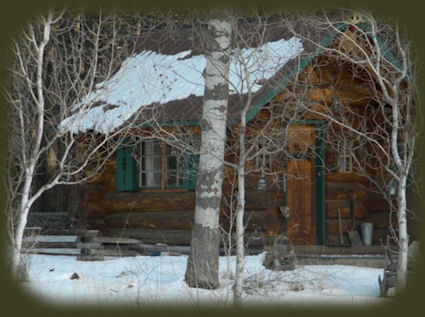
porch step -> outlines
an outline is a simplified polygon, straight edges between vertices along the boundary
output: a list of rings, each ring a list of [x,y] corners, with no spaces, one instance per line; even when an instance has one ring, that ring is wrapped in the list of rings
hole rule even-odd
[[[26,249],[30,249],[35,248],[39,249],[50,248],[76,248],[77,244],[78,236],[74,235],[33,235],[31,236],[27,236],[23,238],[23,243]]]
[[[50,248],[24,248],[23,247],[22,252],[26,254],[38,254],[53,255],[74,256],[79,255],[80,253],[80,249],[72,248],[52,248],[48,247]]]
[[[101,248],[101,243],[97,242],[82,242],[81,239],[86,234],[90,237],[97,233],[92,230],[88,231],[82,230],[67,231],[64,235],[59,233],[64,233],[58,230],[56,235],[44,234],[28,235],[23,238],[23,252],[29,254],[38,254],[61,255],[80,255],[83,248]]]
[[[100,243],[96,243],[90,242],[86,243],[81,241],[82,237],[93,237],[99,234],[99,230],[90,230],[80,229],[76,227],[77,220],[73,215],[68,212],[30,212],[27,221],[27,225],[24,231],[23,247],[22,252],[30,254],[68,255],[80,255],[82,249],[89,247],[96,248],[102,247]]]

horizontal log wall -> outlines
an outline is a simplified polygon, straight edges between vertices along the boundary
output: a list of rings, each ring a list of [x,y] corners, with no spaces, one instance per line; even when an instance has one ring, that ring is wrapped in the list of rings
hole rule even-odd
[[[195,203],[195,192],[116,192],[116,160],[111,160],[106,166],[104,171],[98,178],[83,186],[82,192],[86,208],[81,215],[86,221],[89,228],[105,231],[109,229],[131,229],[158,230],[162,232],[166,230],[181,230],[190,232],[193,220],[193,214]],[[377,195],[370,194],[366,180],[358,176],[341,173],[329,173],[326,180],[326,189],[325,206],[326,216],[325,225],[327,238],[326,242],[330,244],[340,244],[338,217],[338,208],[340,209],[343,225],[344,236],[351,226],[351,218],[348,192],[352,189],[354,200],[354,214],[357,222],[371,222],[375,223],[374,242],[379,244],[379,239],[388,235],[388,207],[385,201]],[[253,191],[246,194],[246,207],[245,222],[247,231],[266,236],[282,234],[284,229],[284,221],[276,209],[277,205],[276,196],[269,192]],[[229,230],[228,208],[223,205],[220,225],[224,231]]]
[[[86,204],[84,216],[90,229],[96,229],[104,231],[123,228],[132,229],[155,230],[181,230],[190,232],[193,220],[193,214],[195,203],[195,192],[117,192],[115,172],[117,164],[113,161],[106,165],[104,172],[95,180],[83,187]],[[350,204],[348,191],[352,190],[354,199],[353,204],[356,222],[373,222],[375,226],[374,243],[378,243],[380,239],[388,234],[387,204],[382,198],[369,192],[366,182],[356,175],[352,181],[347,175],[335,173],[327,175],[325,207],[326,214],[325,227],[328,244],[340,244],[338,216],[338,207],[341,213],[343,232],[346,240],[347,231],[351,228]],[[284,221],[276,209],[278,200],[271,192],[252,191],[247,194],[245,220],[247,232],[256,232],[260,235],[268,236],[282,234],[284,229]],[[228,208],[223,205],[220,223],[222,230],[228,231],[230,227]]]
[[[353,205],[353,210],[356,228],[360,231],[360,224],[366,222],[370,222],[374,223],[374,229],[373,244],[379,245],[381,238],[383,242],[389,233],[388,226],[389,205],[379,194],[372,192],[369,188],[369,182],[364,178],[353,174],[333,172],[326,176],[326,193],[325,202],[326,220],[325,218],[326,242],[329,244],[343,244],[350,243],[348,236],[348,232],[352,227],[352,219],[350,209],[350,196],[349,192],[352,191]],[[342,240],[341,239],[338,215],[338,208],[341,214]]]
[[[116,162],[113,160],[106,165],[102,175],[82,187],[83,199],[86,207],[80,216],[84,218],[89,228],[100,230],[104,233],[120,235],[128,233],[133,237],[142,239],[144,243],[155,243],[160,242],[186,245],[190,243],[191,230],[194,216],[195,200],[195,191],[170,191],[164,192],[154,191],[116,192]],[[244,220],[247,232],[263,232],[266,236],[268,230],[275,229],[280,225],[276,208],[277,201],[272,193],[254,191],[247,194],[246,209]],[[221,229],[224,233],[230,229],[229,209],[223,202],[220,219]]]

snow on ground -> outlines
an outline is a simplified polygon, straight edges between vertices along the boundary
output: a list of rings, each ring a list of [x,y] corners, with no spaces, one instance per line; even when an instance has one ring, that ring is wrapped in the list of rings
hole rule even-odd
[[[229,266],[234,272],[236,257],[220,257],[220,288],[212,291],[188,288],[184,281],[184,275],[188,256],[160,256],[152,257],[144,256],[121,258],[110,258],[103,261],[84,262],[76,260],[75,256],[29,255],[27,259],[29,266],[29,282],[24,284],[33,295],[40,296],[53,304],[93,304],[98,305],[121,304],[132,307],[180,303],[191,306],[201,304],[227,306],[231,306],[233,280],[227,278]],[[311,265],[297,266],[296,270],[287,272],[279,272],[267,270],[262,265],[264,254],[256,256],[247,256],[245,266],[246,283],[245,281],[244,305],[305,303],[324,304],[360,304],[377,303],[383,300],[379,295],[378,276],[384,274],[382,269],[368,268],[340,265]],[[78,273],[79,279],[70,279],[74,273]]]

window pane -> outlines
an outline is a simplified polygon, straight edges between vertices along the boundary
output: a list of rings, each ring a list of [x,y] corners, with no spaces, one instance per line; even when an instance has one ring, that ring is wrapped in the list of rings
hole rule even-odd
[[[182,152],[179,149],[168,144],[167,143],[165,153],[169,155],[176,156],[177,156]]]
[[[153,159],[153,169],[156,171],[161,171],[162,167],[162,158],[160,157],[155,157],[151,158]]]
[[[153,151],[153,153],[151,154],[158,155],[162,155],[162,142],[157,140],[156,141],[152,141]]]
[[[169,186],[178,186],[177,179],[176,170],[168,170],[166,174],[166,185]]]
[[[145,156],[162,155],[162,144],[160,141],[156,140],[145,140],[147,141],[142,141],[142,155]]]
[[[165,180],[167,188],[168,187],[181,187],[183,184],[183,178],[181,172],[180,172],[177,170],[168,170],[166,174],[166,180]]]
[[[182,174],[184,164],[183,163],[183,159],[184,157],[179,149],[168,145],[166,146],[165,177],[165,185],[168,187],[181,187],[183,183],[182,180]]]
[[[162,176],[161,172],[157,173],[154,173],[154,175],[153,179],[154,185],[152,186],[159,187],[161,186],[161,177],[162,179],[161,174]]]
[[[141,183],[142,181],[141,187],[160,187],[161,185],[161,175],[160,173],[146,172],[142,172],[141,179]]]
[[[141,182],[141,187],[148,187],[153,186],[152,173],[142,173]]]
[[[151,139],[149,140],[142,141],[141,146],[141,173],[140,175],[141,187],[161,187],[162,159],[162,142],[158,140]]]
[[[143,141],[142,144],[142,155],[145,156],[149,156],[153,154],[153,152],[152,143],[148,141]]]
[[[173,170],[177,169],[177,158],[173,156],[169,156],[167,159],[167,169]]]
[[[162,161],[161,157],[142,157],[142,163],[141,165],[142,171],[161,171],[162,167]]]
[[[148,171],[152,170],[152,158],[150,157],[142,157],[142,161],[141,165],[142,171]]]

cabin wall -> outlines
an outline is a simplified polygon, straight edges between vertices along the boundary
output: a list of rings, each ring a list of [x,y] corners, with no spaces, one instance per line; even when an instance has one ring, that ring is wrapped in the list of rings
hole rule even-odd
[[[147,243],[163,243],[185,245],[190,245],[191,230],[194,216],[195,200],[195,192],[186,190],[170,190],[166,191],[150,190],[141,190],[133,192],[117,192],[116,187],[116,159],[112,158],[107,164],[102,174],[97,178],[81,187],[83,206],[80,213],[80,220],[90,229],[98,229],[104,234],[120,235],[136,237]],[[274,194],[262,191],[250,191],[247,199],[245,220],[247,236],[256,234],[268,236],[279,230],[276,226],[278,222],[276,210],[276,198]],[[223,233],[223,239],[227,238],[225,232],[235,229],[231,225],[231,214],[227,203],[228,199],[224,199],[221,210],[220,223]],[[228,183],[224,187],[229,189]]]
[[[103,172],[98,178],[87,184],[83,185],[81,189],[83,205],[80,216],[90,229],[98,229],[105,233],[122,234],[129,234],[153,242],[157,240],[167,243],[189,244],[195,204],[195,191],[152,191],[118,192],[116,188],[116,161],[113,157],[106,165]],[[332,172],[326,176],[325,218],[326,244],[341,244],[338,217],[338,208],[341,213],[344,243],[348,242],[347,232],[351,227],[350,201],[349,190],[353,191],[353,204],[356,223],[369,222],[374,222],[374,231],[373,244],[379,244],[380,240],[384,241],[388,231],[388,205],[382,198],[368,190],[368,183],[366,179],[353,174]],[[286,204],[283,200],[284,193],[273,189],[266,191],[258,191],[253,187],[248,189],[245,218],[247,236],[256,235],[266,237],[283,235],[285,223],[277,208],[279,204]],[[222,203],[220,223],[225,233],[231,229],[229,201],[231,187],[229,183],[225,182],[223,189],[226,198]]]
[[[352,227],[352,218],[350,208],[350,198],[352,201],[354,218],[358,229],[360,224],[366,222],[370,222],[374,223],[373,245],[379,245],[381,240],[385,242],[386,237],[389,233],[388,224],[389,207],[387,202],[377,193],[370,190],[370,185],[367,180],[356,175],[347,173],[329,173],[326,177],[326,185],[325,204],[326,218],[325,222],[326,226],[326,240],[328,244],[344,244],[349,243],[347,233]],[[343,242],[341,243],[339,220],[338,219],[338,209],[340,210],[342,225]],[[352,199],[350,197],[349,191],[352,191]]]

